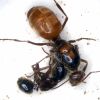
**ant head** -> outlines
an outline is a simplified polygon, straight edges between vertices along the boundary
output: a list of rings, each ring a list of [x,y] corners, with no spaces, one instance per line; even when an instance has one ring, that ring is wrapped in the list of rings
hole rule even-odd
[[[70,82],[72,86],[76,86],[77,85],[81,82],[82,82],[85,75],[86,74],[82,71],[76,71],[72,73],[69,77],[69,82]]]

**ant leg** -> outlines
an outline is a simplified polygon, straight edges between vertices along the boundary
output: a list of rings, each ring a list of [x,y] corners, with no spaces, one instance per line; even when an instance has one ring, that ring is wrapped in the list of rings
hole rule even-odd
[[[45,51],[43,47],[42,48],[42,49],[44,52],[45,53],[48,55],[49,55],[49,53]]]
[[[80,62],[84,62],[86,64],[82,70],[85,72],[86,68],[87,68],[88,62],[86,60],[82,59],[80,59]],[[78,47],[76,44],[74,47],[78,54],[79,54]]]
[[[49,55],[45,57],[36,63],[37,64],[32,65],[32,68],[35,73],[36,71],[41,72],[39,71],[44,70],[50,67],[48,66],[41,68],[39,68],[39,63],[45,59],[51,56]],[[34,74],[34,73],[31,75],[26,75],[25,73],[25,76],[29,78],[35,75]],[[34,66],[35,66],[35,67],[34,68]]]
[[[89,76],[94,73],[96,73],[100,72],[100,71],[93,71],[89,73],[88,73],[82,81],[83,81]]]
[[[54,55],[49,55],[45,57],[36,63],[32,65],[32,69],[36,68],[40,69],[39,67],[39,63],[45,59],[50,57],[50,58]],[[46,69],[48,67],[42,69],[42,67],[41,70]],[[51,65],[52,64],[48,65],[51,66]],[[34,67],[35,66],[37,67]]]
[[[33,65],[32,68],[34,72],[32,75],[27,75],[25,76],[29,78],[35,75],[33,74],[35,73],[39,73],[40,71],[39,64],[37,63],[36,62],[35,67]]]
[[[46,66],[42,68],[39,68],[40,71],[44,70],[50,67],[51,66]],[[26,77],[29,78],[35,75],[34,74],[33,72],[31,75],[29,75],[25,74]],[[33,67],[32,68],[33,70]]]
[[[74,47],[78,54],[79,54],[78,45],[75,45]]]
[[[86,60],[82,59],[80,59],[80,61],[86,63],[86,64],[82,70],[85,72],[86,68],[87,68],[88,62]]]
[[[0,40],[5,41],[10,41],[23,42],[28,43],[34,45],[42,46],[45,45],[49,46],[53,46],[53,43],[36,43],[28,40],[24,40],[14,39],[0,39]]]
[[[52,60],[50,56],[49,65],[51,65]]]
[[[45,59],[52,56],[53,55],[49,55],[45,57],[39,61],[35,64],[32,65],[32,68],[34,68],[34,66],[35,66]]]
[[[65,16],[65,20],[62,26],[62,31],[63,29],[64,28],[66,23],[68,19],[68,18],[66,14],[59,4],[56,2],[56,0],[53,1],[57,4],[56,5],[62,12]]]
[[[50,54],[44,50],[43,46],[42,49],[49,57]],[[52,59],[51,61],[52,58],[50,56],[49,65],[51,65]]]
[[[57,86],[51,89],[55,89],[58,88],[63,85],[67,82],[69,81],[69,79],[67,80],[58,86]]]
[[[91,40],[96,41],[96,39],[88,38],[81,38],[74,40],[70,40],[67,42],[72,43],[82,40]]]
[[[46,66],[42,68],[40,68],[38,63],[37,62],[36,67],[33,67],[32,65],[32,69],[37,71],[40,72],[42,70],[44,70],[50,67],[51,66]]]
[[[45,59],[51,56],[51,55],[48,54],[44,49],[43,47],[42,50],[47,54],[49,55],[45,57],[36,63],[37,64],[32,65],[32,68],[34,72],[40,72],[41,71],[46,69],[50,67],[50,65],[42,68],[39,68],[39,63]],[[29,78],[35,75],[34,74],[34,73],[31,75],[26,75],[25,73],[25,76]],[[34,67],[35,66],[37,67]]]

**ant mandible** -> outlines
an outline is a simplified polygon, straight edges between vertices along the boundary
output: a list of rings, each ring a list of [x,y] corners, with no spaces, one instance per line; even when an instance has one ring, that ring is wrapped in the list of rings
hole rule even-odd
[[[51,56],[50,58],[55,60],[58,64],[62,64],[70,74],[69,75],[69,80],[70,82],[73,86],[76,85],[81,82],[88,77],[88,75],[84,78],[85,73],[84,73],[86,69],[87,65],[88,64],[86,60],[80,58],[79,52],[78,51],[78,47],[71,44],[77,41],[84,40],[82,39],[90,40],[94,40],[95,42],[95,39],[87,38],[81,38],[74,40],[66,41],[61,39],[59,35],[60,33],[63,29],[68,19],[67,15],[65,13],[58,3],[54,0],[54,1],[56,5],[62,12],[65,16],[65,20],[63,24],[62,25],[56,16],[51,10],[47,8],[42,6],[34,7],[29,10],[27,14],[27,17],[32,28],[34,27],[38,32],[40,36],[46,39],[51,40],[51,42],[49,43],[35,43],[31,41],[20,40],[16,39],[0,39],[1,40],[9,40],[19,42],[25,42],[27,43],[36,45],[41,46],[45,45],[54,47],[50,50],[50,55],[53,55],[53,59]],[[44,85],[44,88],[43,85],[39,85],[40,84],[42,84],[42,81],[36,81],[40,87],[38,87],[42,90],[49,90],[47,89],[52,88],[57,84],[58,80],[57,82],[50,79],[49,83],[51,87],[48,88],[48,86]],[[48,75],[51,73],[47,74],[49,72],[47,71],[46,73],[42,74],[39,72],[40,69],[37,65],[34,69],[35,76],[34,75],[35,80],[39,80],[38,79],[37,77],[39,73],[39,75],[43,75],[43,79],[45,75],[46,76],[44,81],[46,81],[46,78],[50,78],[49,77]],[[24,81],[27,79],[25,79],[21,78],[20,81],[18,81],[20,84],[21,80],[21,79],[26,83],[29,85],[29,90],[28,87],[25,89],[31,91],[30,87],[33,88],[31,82],[31,81]],[[81,62],[83,62],[87,64],[84,66],[82,71],[80,71],[79,72],[78,67],[80,63]],[[35,69],[36,68],[38,68],[38,72],[37,74]],[[49,71],[50,69],[49,73],[52,69],[50,66]],[[58,65],[55,67],[56,68]],[[95,71],[98,72],[100,71]],[[26,82],[30,82],[28,83]],[[35,84],[34,86],[36,86]]]

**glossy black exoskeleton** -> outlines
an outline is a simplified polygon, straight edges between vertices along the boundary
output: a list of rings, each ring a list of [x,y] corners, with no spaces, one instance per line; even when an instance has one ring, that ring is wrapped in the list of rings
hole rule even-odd
[[[53,52],[54,52],[55,58],[57,61],[62,63],[63,65],[64,63],[64,66],[69,68],[71,70],[77,70],[78,67],[80,63],[80,57],[77,46],[75,44],[75,46],[70,43],[71,42],[65,42],[67,41],[60,39],[56,39],[58,40],[54,41],[54,48],[50,51]]]
[[[82,59],[81,59],[79,54],[77,45],[76,44],[75,46],[71,44],[77,41],[79,41],[83,39],[90,40],[94,40],[95,42],[95,39],[87,38],[80,38],[76,40],[71,40],[66,42],[66,41],[59,38],[57,39],[54,41],[53,40],[54,45],[53,43],[53,49],[51,50],[51,54],[54,55],[54,59],[56,59],[56,61],[62,64],[63,64],[63,65],[69,74],[69,79],[65,82],[69,81],[73,87],[74,86],[75,86],[84,81],[91,73],[89,73],[86,77],[85,75],[85,71],[87,67],[88,63],[86,60]],[[80,67],[82,67],[82,68],[80,71],[79,66],[81,62],[85,63],[85,65]],[[95,71],[98,72],[100,71]],[[91,72],[94,73],[96,72]]]
[[[26,93],[32,93],[33,91],[33,89],[35,85],[32,81],[26,78],[22,77],[18,79],[17,83],[19,88]]]
[[[56,62],[56,63],[54,67],[53,69],[52,67],[52,72],[53,80],[56,81],[60,81],[66,77],[67,73],[67,71],[62,63]]]

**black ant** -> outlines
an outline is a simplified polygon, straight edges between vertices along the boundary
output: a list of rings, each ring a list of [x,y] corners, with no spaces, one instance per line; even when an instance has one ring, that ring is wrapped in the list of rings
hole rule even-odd
[[[41,91],[46,91],[51,89],[57,85],[62,79],[64,79],[67,74],[67,70],[65,69],[64,65],[56,61],[55,62],[54,64],[54,60],[52,64],[46,67],[40,68],[39,67],[39,63],[43,60],[45,59],[43,59],[37,63],[33,65],[32,64],[33,73],[34,71],[33,75],[29,76],[26,75],[27,78],[22,78],[24,77],[19,78],[17,82],[20,89],[25,92],[27,93],[31,93],[33,90],[37,90],[37,92],[39,88]],[[29,80],[28,78],[31,77],[34,76],[34,81]],[[47,69],[47,68],[49,69],[45,72],[43,72],[41,71]]]
[[[34,90],[33,89],[38,91],[39,88],[42,91],[46,91],[51,89],[55,89],[59,87],[65,83],[69,81],[72,86],[75,86],[81,83],[81,82],[85,82],[84,81],[90,74],[95,73],[100,72],[100,71],[94,71],[89,73],[89,74],[85,75],[85,71],[87,66],[87,62],[86,64],[83,68],[82,70],[72,70],[67,67],[63,66],[65,65],[61,63],[57,61],[56,61],[55,57],[53,60],[54,60],[52,64],[47,67],[39,68],[39,64],[43,59],[36,63],[37,64],[32,65],[32,67],[34,74],[32,76],[34,76],[34,80],[33,82],[28,79],[26,79],[31,76],[26,76],[28,77],[25,79],[26,78],[19,78],[18,81],[18,85],[20,88],[22,90],[27,93],[27,92],[30,93]],[[68,80],[61,84],[57,86],[58,83],[62,81],[61,80],[65,79],[66,77],[67,76],[69,77]],[[47,68],[49,69],[45,72],[41,72],[41,70],[47,69]],[[30,89],[32,83],[33,85],[32,89],[31,87]],[[23,83],[23,81],[24,81],[26,82]],[[25,90],[27,89],[28,91]],[[47,58],[46,56],[45,58]],[[24,87],[23,86],[24,83]],[[84,60],[83,61],[84,63]]]

